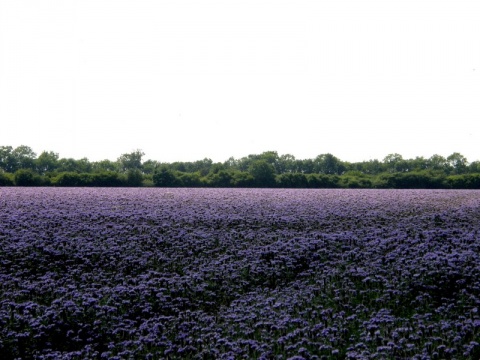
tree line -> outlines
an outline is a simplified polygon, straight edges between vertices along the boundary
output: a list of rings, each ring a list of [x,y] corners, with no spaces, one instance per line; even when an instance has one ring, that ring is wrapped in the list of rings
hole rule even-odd
[[[231,157],[223,162],[214,162],[207,158],[191,162],[177,162],[167,163],[154,160],[143,160],[144,154],[140,149],[123,154],[114,161],[106,160],[92,162],[87,159],[60,158],[58,153],[51,151],[44,151],[38,155],[28,146],[23,145],[15,148],[11,146],[0,146],[0,186],[41,186],[148,187],[256,187],[289,188],[397,188],[454,189],[480,189],[480,161],[469,162],[462,154],[456,152],[446,157],[435,154],[429,158],[419,157],[404,159],[399,153],[389,154],[381,161],[377,159],[359,162],[351,162],[343,161],[329,153],[319,155],[313,159],[298,159],[290,154],[279,155],[276,151],[269,151],[258,154],[253,154],[237,159]]]

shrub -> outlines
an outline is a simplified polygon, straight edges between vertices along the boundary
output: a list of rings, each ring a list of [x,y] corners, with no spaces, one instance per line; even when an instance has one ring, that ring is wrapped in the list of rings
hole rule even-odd
[[[21,170],[17,170],[14,174],[14,179],[15,185],[20,186],[37,186],[41,185],[41,179],[39,175],[35,174],[32,170],[28,169],[19,169]]]
[[[142,186],[143,178],[143,174],[138,170],[129,170],[127,173],[126,185],[132,187],[138,187]]]
[[[14,181],[12,175],[7,173],[0,173],[0,186],[12,186],[14,185]]]

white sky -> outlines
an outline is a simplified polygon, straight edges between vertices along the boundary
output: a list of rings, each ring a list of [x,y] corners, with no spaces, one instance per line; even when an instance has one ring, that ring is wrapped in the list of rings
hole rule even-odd
[[[302,159],[329,152],[346,162],[379,159],[396,152],[407,158],[437,154],[447,156],[456,151],[462,153],[469,161],[480,160],[480,1],[476,0],[290,0],[217,0],[0,0],[0,145],[28,145],[35,151],[52,150],[64,157],[114,160],[124,153],[141,148],[147,155],[143,158],[168,162],[197,160],[208,157],[215,161],[273,150]]]

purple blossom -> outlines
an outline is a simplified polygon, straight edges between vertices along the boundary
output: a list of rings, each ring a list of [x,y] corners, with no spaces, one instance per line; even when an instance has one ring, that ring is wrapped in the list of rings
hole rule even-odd
[[[92,358],[277,358],[406,358],[423,359],[439,357],[474,358],[479,356],[480,256],[480,193],[473,191],[375,190],[171,189],[110,189],[0,188],[0,353],[8,358],[69,359]]]

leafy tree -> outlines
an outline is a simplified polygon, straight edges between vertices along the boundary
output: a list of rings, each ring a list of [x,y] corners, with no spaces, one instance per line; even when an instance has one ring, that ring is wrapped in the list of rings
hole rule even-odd
[[[82,173],[90,173],[92,170],[92,165],[86,157],[76,160],[76,171]]]
[[[384,167],[383,163],[376,159],[372,160],[355,163],[352,163],[350,167],[353,171],[357,170],[365,174],[369,174],[373,175],[378,174],[384,171]]]
[[[238,162],[238,170],[243,171],[249,171],[249,170],[254,162],[261,160],[272,166],[273,166],[275,173],[280,173],[278,167],[279,157],[277,151],[267,151],[260,154],[251,154],[246,157],[241,158]]]
[[[290,173],[295,173],[300,171],[297,167],[297,162],[294,156],[290,154],[284,154],[279,157],[278,161],[277,170],[279,174]]]
[[[120,167],[121,171],[126,172],[130,170],[137,170],[141,171],[142,169],[142,158],[145,154],[140,150],[138,149],[130,153],[126,153],[121,155],[117,160],[120,165]]]
[[[43,151],[38,157],[35,161],[36,167],[37,172],[40,174],[46,174],[44,173],[55,171],[58,165],[58,161],[59,157],[58,153],[55,153],[51,151],[47,152],[48,151]]]
[[[79,160],[59,158],[58,154],[51,151],[43,151],[38,158],[30,147],[22,145],[14,149],[10,146],[0,146],[0,186],[13,184],[23,186],[37,185],[76,186],[178,186],[194,187],[199,186],[228,187],[294,187],[327,188],[342,187],[413,188],[455,188],[476,189],[480,170],[480,161],[475,161],[469,164],[464,156],[456,152],[445,158],[436,154],[429,158],[417,157],[410,159],[403,159],[401,155],[396,153],[387,155],[381,162],[377,159],[355,163],[344,162],[329,153],[320,155],[313,159],[297,159],[291,154],[280,155],[275,151],[269,151],[258,154],[251,154],[238,160],[232,157],[222,163],[214,163],[208,158],[192,162],[161,163],[151,160],[142,163],[143,152],[139,150],[121,156],[115,161],[106,160],[90,163],[86,157]]]
[[[182,172],[178,172],[174,175],[176,178],[175,182],[179,185],[177,186],[188,187],[199,187],[204,185],[199,171],[191,173]]]
[[[210,171],[213,164],[212,160],[208,158],[204,158],[203,160],[199,160],[194,162],[192,168],[192,172],[200,172],[201,176],[206,176]]]
[[[208,175],[212,174],[216,174],[220,172],[220,171],[224,171],[226,170],[225,165],[219,162],[217,163],[213,163],[210,168],[209,173]]]
[[[1,146],[0,149],[0,167],[3,171],[11,173],[15,172],[16,168],[15,157],[14,159],[13,151],[13,147],[11,146]]]
[[[474,161],[470,163],[468,167],[469,169],[468,168],[469,173],[480,173],[480,161]]]
[[[155,172],[152,179],[155,186],[160,187],[174,187],[179,185],[176,177],[174,173],[169,169],[165,166],[161,167],[157,172]]]
[[[14,181],[10,174],[8,174],[0,172],[0,186],[12,186],[14,185]]]
[[[445,182],[449,188],[456,189],[480,189],[480,174],[457,174],[453,175],[447,176]]]
[[[378,176],[375,183],[375,187],[380,188],[405,189],[423,189],[440,188],[444,187],[443,182],[443,178],[434,176],[433,174],[425,171],[418,172],[394,173],[383,173]]]
[[[345,169],[344,165],[342,164],[340,160],[328,152],[327,154],[318,155],[314,160],[314,173],[328,174],[332,175],[333,174],[341,174]]]
[[[152,160],[148,160],[143,163],[143,172],[146,174],[152,174],[160,167],[160,163],[158,161]]]
[[[82,184],[82,179],[80,174],[76,172],[62,172],[56,176],[52,179],[52,183],[54,186],[67,187],[74,187],[85,186],[85,184]]]
[[[233,186],[238,187],[244,188],[253,187],[254,185],[254,180],[253,176],[249,173],[244,171],[234,171],[232,176],[232,180],[231,181]]]
[[[423,157],[418,157],[418,156],[413,159],[408,161],[409,164],[408,169],[409,167],[409,171],[416,171],[427,170],[429,167],[428,160]]]
[[[309,186],[307,177],[302,173],[285,173],[277,176],[276,180],[279,187],[286,188],[308,188]]]
[[[255,186],[260,187],[275,187],[275,168],[265,160],[257,160],[251,163],[249,168],[249,172],[252,176],[254,178],[254,182]]]
[[[297,164],[297,168],[299,169],[299,172],[301,172],[305,174],[310,174],[314,173],[315,165],[313,160],[311,159],[305,159],[303,160],[296,160]]]
[[[257,160],[262,160],[273,166],[274,169],[276,174],[281,174],[282,170],[280,163],[280,158],[277,152],[278,151],[266,151],[259,155],[258,154]]]
[[[215,187],[231,187],[232,185],[232,174],[229,172],[225,170],[221,170],[215,173],[210,173],[207,179],[209,185]]]
[[[57,171],[60,172],[78,172],[77,164],[77,160],[76,160],[72,158],[62,158],[58,160],[57,165]]]
[[[126,185],[132,187],[138,187],[142,186],[143,178],[142,172],[140,170],[132,169],[128,170],[127,174]]]
[[[339,186],[339,178],[337,175],[315,174],[307,174],[308,186],[311,188],[338,188]]]
[[[454,152],[454,153],[447,157],[447,161],[450,168],[453,169],[453,173],[456,174],[461,174],[465,173],[467,169],[468,163],[467,159],[464,156],[457,152]]]
[[[96,162],[92,163],[91,167],[92,171],[97,172],[115,172],[119,170],[118,162],[114,162],[107,159]]]
[[[14,181],[16,186],[37,186],[41,185],[41,178],[30,169],[18,169],[14,174]]]
[[[368,175],[360,171],[356,170],[351,170],[340,176],[339,185],[344,188],[372,188],[372,175]]]
[[[21,169],[35,169],[35,161],[36,155],[34,151],[30,147],[22,145],[14,149],[11,154],[14,160],[14,171]]]
[[[428,169],[442,171],[446,171],[448,165],[447,161],[444,157],[437,154],[433,154],[427,161]]]
[[[120,177],[119,173],[111,171],[102,171],[104,172],[100,172],[92,174],[93,178],[92,179],[92,186],[109,187],[116,187],[123,186],[124,184],[124,180]]]
[[[231,157],[223,163],[225,169],[238,169],[238,162],[240,162],[233,157]]]
[[[160,165],[167,167],[173,171],[186,172],[193,172],[194,170],[193,163],[183,162],[172,162],[174,163]]]
[[[405,162],[400,154],[396,153],[394,153],[386,156],[383,160],[383,162],[386,168],[386,170],[392,173],[397,172],[401,172],[405,170],[406,166]]]

